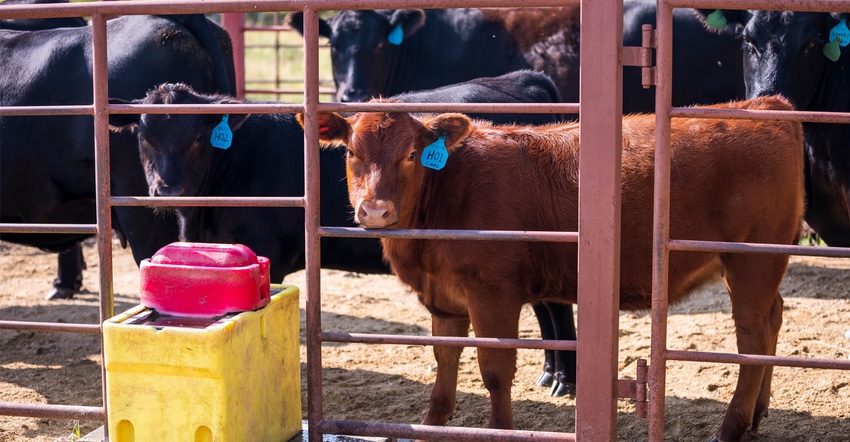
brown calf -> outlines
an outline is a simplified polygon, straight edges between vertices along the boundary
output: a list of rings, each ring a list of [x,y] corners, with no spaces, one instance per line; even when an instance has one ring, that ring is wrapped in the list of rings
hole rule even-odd
[[[347,118],[331,112],[320,114],[320,139],[324,145],[343,144],[347,147],[347,180],[357,223],[369,228],[577,231],[579,127],[576,123],[538,127],[488,125],[459,114],[444,114],[416,119],[405,113],[359,113]],[[802,131],[800,122],[675,119],[672,125],[671,237],[677,239],[793,244],[798,237],[804,205]],[[541,301],[576,302],[577,245],[567,243],[384,239],[384,252],[398,277],[417,292],[420,300],[432,314],[433,336],[467,336],[470,323],[478,337],[517,338],[520,309],[526,303]],[[782,318],[782,300],[778,291],[788,260],[786,255],[672,252],[669,264],[669,301],[680,301],[693,289],[723,275],[730,292],[739,353],[774,354]],[[621,281],[621,309],[650,309],[653,187],[654,115],[638,115],[623,118]],[[722,441],[740,441],[748,431],[755,433],[768,408],[772,370],[763,366],[742,366],[736,390],[716,437]],[[490,427],[513,428],[510,391],[516,368],[516,350],[479,348],[479,368],[491,398]],[[460,348],[435,346],[438,372],[424,424],[444,425],[453,411]],[[443,140],[449,157],[442,170],[427,169],[419,160],[437,140]],[[715,107],[790,110],[788,102],[778,97],[765,97]]]

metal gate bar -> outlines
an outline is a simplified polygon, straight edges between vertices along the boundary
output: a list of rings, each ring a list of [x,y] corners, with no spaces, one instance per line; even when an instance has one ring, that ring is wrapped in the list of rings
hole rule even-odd
[[[839,1],[801,0],[797,1],[773,0],[708,1],[692,0],[673,1],[659,0],[657,8],[656,132],[655,187],[653,226],[654,235],[652,272],[653,276],[651,349],[649,418],[649,441],[660,441],[664,440],[664,410],[667,360],[673,360],[841,369],[850,369],[850,361],[759,355],[748,355],[672,350],[667,348],[668,287],[667,282],[669,250],[779,253],[817,256],[850,257],[850,248],[810,248],[795,246],[676,240],[669,237],[669,206],[671,145],[671,118],[677,117],[720,118],[749,118],[850,123],[850,114],[834,112],[728,111],[727,110],[672,107],[672,14],[675,7],[704,7],[726,9],[752,9],[808,11],[827,11],[850,10],[850,3]]]
[[[324,339],[339,337],[332,334],[322,334],[319,314],[321,310],[319,272],[318,239],[322,236],[370,236],[364,232],[342,231],[320,227],[314,207],[318,207],[318,169],[315,113],[321,110],[344,109],[344,105],[318,103],[317,67],[318,41],[316,29],[317,19],[316,8],[331,9],[379,9],[389,7],[422,7],[421,1],[307,1],[257,0],[249,4],[236,0],[213,0],[202,3],[184,1],[169,3],[142,1],[129,3],[125,2],[28,6],[8,6],[0,14],[4,18],[94,16],[95,50],[99,54],[95,62],[95,97],[93,103],[97,138],[98,163],[108,158],[106,119],[107,112],[119,112],[119,107],[105,105],[105,46],[99,48],[99,42],[105,41],[105,17],[122,14],[148,14],[268,11],[303,9],[305,13],[305,99],[303,109],[311,128],[305,129],[306,151],[305,171],[317,172],[308,176],[307,189],[304,199],[258,199],[244,203],[240,199],[210,198],[187,199],[180,202],[203,205],[242,205],[279,204],[283,206],[306,206],[307,255],[308,341],[308,361],[309,373],[321,375],[321,343]],[[698,357],[719,358],[731,363],[785,363],[782,357],[727,355],[666,350],[666,269],[669,250],[696,250],[700,247],[726,247],[726,245],[700,245],[670,239],[667,224],[669,207],[664,194],[669,190],[669,170],[664,166],[669,164],[669,118],[658,118],[656,127],[658,154],[656,162],[656,210],[655,221],[656,244],[653,260],[653,368],[650,373],[651,389],[662,394],[652,394],[654,400],[650,405],[650,440],[663,440],[664,367],[667,359],[694,360]],[[109,197],[108,177],[108,165],[98,166],[99,199],[98,203],[99,258],[101,262],[101,315],[112,314],[111,241],[105,239],[111,227],[109,209],[112,205],[173,205],[178,203],[162,197],[148,200],[143,197]],[[672,11],[674,7],[688,7],[697,2],[685,1],[677,2],[660,0],[658,11],[658,84],[656,107],[659,115],[711,117],[709,112],[697,109],[670,107],[670,92]],[[805,10],[849,9],[846,3],[836,2],[793,0],[753,0],[705,2],[704,6],[725,8],[782,9]],[[348,423],[340,421],[326,421],[321,418],[321,383],[319,378],[317,395],[312,388],[308,408],[311,440],[321,440],[321,432],[331,432],[355,430],[365,424],[379,430],[385,427],[380,423]],[[611,429],[605,416],[610,405],[606,405],[604,410],[586,410],[602,416],[601,423],[577,418],[584,408],[577,407],[576,431],[592,440],[607,439]],[[517,7],[520,0],[491,2],[480,0],[463,2],[457,1],[436,0],[428,3],[428,7]],[[610,9],[603,15],[601,4],[623,7],[618,0],[592,2],[584,0],[582,15],[585,27],[601,29],[605,26],[586,26],[601,16],[610,17]],[[55,107],[24,110],[17,108],[0,108],[0,113],[11,115],[21,112],[34,112],[39,114],[92,113],[92,108],[84,106]],[[441,437],[449,434],[438,428],[411,425],[385,428],[390,431],[413,435]],[[602,60],[583,62],[582,68],[592,67],[586,78],[605,77],[594,69],[611,73],[612,66],[605,55]],[[469,435],[480,430],[464,429],[451,429],[452,434],[462,438],[501,437],[503,432],[485,429],[479,436]],[[844,113],[798,113],[797,117],[846,122],[850,120]],[[611,45],[608,36],[594,34],[594,39],[582,36],[585,43],[592,40],[604,54],[618,48],[618,43]],[[618,231],[612,236],[605,236],[604,229],[597,231],[582,230],[579,240],[581,245],[588,238],[598,238],[618,244]],[[612,165],[598,158],[601,168],[608,175],[602,184],[615,196],[619,191],[610,180],[618,180],[618,170],[615,175],[608,169]],[[608,263],[616,260],[616,246],[611,246],[608,251],[590,252],[582,255]],[[614,289],[618,280],[612,276],[588,276],[582,281]],[[63,406],[27,406],[34,412],[53,410],[38,416],[57,415],[68,410]],[[575,6],[577,2],[548,1],[524,2],[520,6]],[[789,357],[788,364],[815,362],[818,367],[831,368],[834,362],[817,360],[791,361]],[[594,306],[581,307],[585,315],[607,316],[603,307],[598,313]],[[613,98],[608,94],[601,100],[619,110],[615,92]],[[850,256],[845,249],[826,254],[816,253],[810,254],[825,256]],[[612,122],[600,114],[594,125],[607,126]],[[619,155],[609,146],[602,146],[603,153],[599,156]],[[606,207],[607,213],[618,213],[618,205],[614,204]],[[798,253],[785,247],[771,251],[781,253]],[[550,348],[568,348],[570,343],[557,343]],[[380,106],[363,105],[362,110],[379,110]],[[457,110],[473,111],[475,106],[457,106]],[[528,432],[515,432],[517,439],[532,435]],[[602,324],[602,334],[610,334],[609,324]],[[434,236],[458,234],[450,232],[431,232]],[[525,348],[537,348],[533,342],[524,342]],[[15,409],[0,403],[0,411]],[[0,231],[17,228],[0,224]],[[397,233],[418,235],[423,232],[409,231]],[[175,110],[162,105],[159,110],[171,112]],[[294,109],[276,109],[271,112],[290,112]],[[428,105],[421,105],[415,109],[427,111]],[[597,110],[601,112],[611,108],[600,105]],[[590,429],[601,429],[602,433],[589,433]],[[594,100],[584,101],[589,105],[599,98],[594,94]],[[613,404],[613,397],[605,397],[609,404]],[[102,91],[97,91],[98,84],[104,84]],[[87,407],[73,407],[85,412]],[[436,106],[443,110],[453,106]],[[583,325],[583,330],[590,330],[591,326]],[[585,348],[580,339],[577,346]],[[616,370],[616,350],[613,364]],[[562,438],[576,436],[560,434]],[[596,92],[612,89],[603,87]],[[610,21],[606,19],[605,23],[610,29]],[[590,337],[592,333],[584,332],[584,336]],[[48,230],[57,227],[41,226]],[[557,111],[558,106],[548,107]],[[662,342],[656,344],[656,337]],[[506,106],[503,111],[511,111]],[[587,114],[595,114],[597,109]]]

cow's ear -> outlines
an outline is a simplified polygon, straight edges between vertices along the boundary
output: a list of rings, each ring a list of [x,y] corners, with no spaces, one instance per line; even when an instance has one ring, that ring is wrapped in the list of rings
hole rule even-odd
[[[351,131],[351,125],[345,118],[338,114],[333,112],[319,112],[318,116],[319,122],[319,138],[320,144],[324,147],[332,147],[341,145],[345,145],[349,142]],[[303,128],[304,125],[304,115],[300,113],[296,115],[296,119]]]
[[[425,24],[426,18],[424,10],[420,9],[401,9],[395,11],[390,15],[389,22],[391,28],[394,29],[400,26],[403,32],[404,37],[409,37],[415,33]]]
[[[299,11],[295,11],[286,16],[285,23],[290,26],[302,35],[303,35],[303,12]],[[327,22],[323,19],[319,17],[319,35],[326,38],[331,38],[331,29]]]
[[[696,9],[695,9],[694,14],[706,30],[721,35],[739,36],[749,20],[751,15],[749,11],[745,10]]]
[[[227,123],[232,132],[236,132],[248,118],[251,114],[227,114]],[[219,114],[207,114],[207,124],[210,126],[215,126],[224,121],[225,115]],[[244,102],[229,98],[215,100],[212,104],[241,104]]]
[[[141,116],[138,114],[109,114],[109,127],[112,132],[120,132],[124,130],[131,130],[138,126]],[[130,101],[118,98],[108,98],[108,104],[136,104],[140,103],[140,100],[134,100]]]
[[[236,132],[248,118],[251,114],[207,114],[205,117],[206,126],[211,127],[215,127],[224,122],[226,122],[231,132]]]
[[[463,114],[453,113],[449,113],[439,115],[430,120],[422,122],[432,138],[435,139],[442,135],[446,136],[445,143],[446,149],[450,152],[465,141],[473,128],[473,124],[469,117]]]

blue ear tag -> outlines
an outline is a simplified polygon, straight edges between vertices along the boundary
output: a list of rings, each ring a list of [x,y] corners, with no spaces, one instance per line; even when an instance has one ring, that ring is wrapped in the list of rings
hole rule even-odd
[[[229,116],[226,114],[222,116],[222,120],[211,132],[210,142],[214,147],[222,149],[228,149],[232,143],[232,132],[228,124],[228,120]]]
[[[445,144],[446,135],[441,135],[435,142],[427,146],[423,151],[420,160],[422,165],[432,169],[439,170],[443,168],[447,162],[448,154]]]
[[[404,33],[401,25],[397,25],[388,35],[388,43],[395,45],[399,45],[403,42]]]
[[[844,47],[850,44],[850,29],[848,29],[846,22],[846,18],[842,18],[841,22],[839,23],[830,30],[829,37],[829,41],[832,42],[837,38],[841,38],[838,44],[842,47]]]

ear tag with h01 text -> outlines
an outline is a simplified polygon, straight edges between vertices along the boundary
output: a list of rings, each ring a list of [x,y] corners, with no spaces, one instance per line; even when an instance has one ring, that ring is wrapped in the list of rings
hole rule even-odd
[[[222,149],[228,149],[232,143],[232,132],[228,124],[229,115],[225,114],[222,118],[222,120],[211,132],[210,142],[214,147]]]
[[[423,150],[420,161],[423,166],[436,170],[439,170],[443,168],[447,162],[448,154],[445,144],[446,135],[441,135],[435,142],[429,145]]]
[[[388,36],[388,43],[395,45],[399,45],[403,42],[404,33],[401,25],[398,25],[392,29]]]

